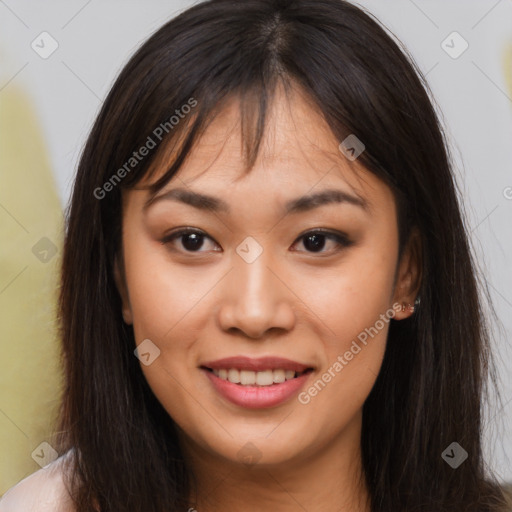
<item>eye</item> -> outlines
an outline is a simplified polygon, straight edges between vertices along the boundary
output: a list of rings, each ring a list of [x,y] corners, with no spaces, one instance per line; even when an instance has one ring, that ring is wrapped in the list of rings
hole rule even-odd
[[[326,239],[334,242],[334,252],[336,252],[353,244],[353,243],[345,234],[338,232],[333,232],[321,229],[317,229],[301,235],[297,240],[297,242],[302,240],[304,246],[309,250],[306,252],[320,253],[328,253],[333,251],[322,251],[326,244]]]
[[[186,228],[188,229],[183,229],[174,233],[172,233],[161,240],[161,244],[167,245],[173,243],[176,239],[181,238],[182,240],[182,247],[185,248],[185,252],[201,252],[198,250],[203,247],[204,243],[204,239],[209,238],[207,239],[213,240],[204,233],[205,232],[190,228]]]
[[[318,253],[333,252],[333,251],[322,251],[326,245],[326,240],[330,240],[333,244],[335,252],[353,244],[353,242],[343,233],[317,229],[301,235],[294,244],[302,240],[304,245],[307,249],[306,252]],[[199,230],[191,228],[186,228],[170,234],[163,238],[160,242],[164,245],[174,244],[177,239],[181,239],[182,248],[187,252],[205,252],[200,250],[204,245],[204,239],[214,240],[203,232]],[[218,252],[217,248],[213,250]]]

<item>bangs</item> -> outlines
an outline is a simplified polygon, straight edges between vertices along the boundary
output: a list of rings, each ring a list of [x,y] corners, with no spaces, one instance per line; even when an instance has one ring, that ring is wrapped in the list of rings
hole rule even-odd
[[[160,141],[158,150],[149,164],[138,173],[132,175],[132,180],[126,180],[123,188],[148,189],[152,197],[156,194],[176,175],[213,121],[225,109],[229,102],[234,101],[238,102],[243,165],[242,170],[243,174],[250,172],[256,162],[260,149],[268,116],[268,110],[275,95],[278,80],[274,80],[271,84],[257,83],[224,96],[220,99],[211,95],[200,94],[201,101],[193,99],[197,104],[193,112],[180,122],[173,131]],[[283,84],[285,91],[289,92],[290,87],[288,79],[279,80]]]
[[[408,200],[416,194],[410,174],[419,179],[426,162],[432,161],[432,152],[417,143],[416,134],[421,132],[425,113],[411,91],[422,90],[421,83],[404,54],[390,40],[383,29],[351,7],[338,5],[341,14],[346,8],[352,11],[372,48],[377,48],[386,58],[368,52],[360,44],[361,36],[354,34],[350,19],[343,15],[334,22],[320,9],[311,13],[312,19],[302,20],[299,7],[292,3],[278,13],[262,2],[249,2],[234,9],[232,3],[205,4],[202,22],[182,23],[180,16],[166,24],[152,36],[151,43],[142,46],[124,68],[105,103],[97,123],[99,147],[104,149],[93,154],[87,165],[100,200],[105,222],[119,218],[120,191],[142,187],[154,195],[175,176],[216,116],[233,100],[238,100],[244,175],[251,170],[259,154],[270,106],[275,97],[278,85],[282,85],[287,98],[291,89],[297,89],[323,118],[339,144],[353,134],[366,148],[357,158],[357,163],[345,159],[347,168],[363,167],[382,180],[393,191],[399,212],[399,244],[401,250],[416,216],[417,202]],[[392,57],[404,67],[399,81],[395,71],[382,63]],[[183,17],[195,18],[193,8]],[[398,151],[396,140],[403,140],[402,147]],[[230,11],[228,19],[218,9]],[[144,157],[133,159],[139,150]]]

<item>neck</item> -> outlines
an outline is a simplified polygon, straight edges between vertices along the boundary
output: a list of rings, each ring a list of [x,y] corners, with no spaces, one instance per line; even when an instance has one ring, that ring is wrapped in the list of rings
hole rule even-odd
[[[266,509],[278,512],[295,512],[300,509],[315,512],[334,510],[341,512],[371,512],[368,503],[368,492],[362,470],[360,443],[361,418],[359,414],[344,431],[326,445],[310,447],[309,453],[297,454],[293,459],[276,464],[247,464],[222,458],[200,449],[197,445],[183,438],[182,446],[193,473],[196,484],[190,495],[190,508],[199,512],[218,512],[228,510],[244,510],[244,512],[259,512]]]

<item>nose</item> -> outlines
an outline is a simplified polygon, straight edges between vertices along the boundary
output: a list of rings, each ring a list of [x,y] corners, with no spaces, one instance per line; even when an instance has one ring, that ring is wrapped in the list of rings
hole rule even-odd
[[[295,296],[289,287],[290,283],[286,282],[286,276],[280,274],[279,270],[264,255],[268,251],[264,251],[255,261],[248,263],[241,258],[235,256],[234,268],[229,273],[223,285],[220,308],[218,310],[218,320],[222,330],[236,332],[241,331],[245,336],[255,339],[263,337],[271,330],[292,330],[295,323],[295,314],[292,304]]]

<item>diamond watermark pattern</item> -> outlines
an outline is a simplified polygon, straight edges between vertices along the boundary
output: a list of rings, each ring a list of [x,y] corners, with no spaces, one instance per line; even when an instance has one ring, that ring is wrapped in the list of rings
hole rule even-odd
[[[262,455],[261,451],[251,442],[247,442],[237,453],[237,458],[247,466],[251,466],[257,463],[261,459]]]
[[[161,350],[149,339],[145,339],[140,343],[134,351],[135,356],[146,366],[148,366],[152,364],[156,358],[160,356]]]
[[[441,48],[453,59],[457,59],[466,51],[469,46],[468,42],[464,39],[460,33],[454,31],[447,36],[441,43]]]
[[[255,261],[259,257],[263,251],[263,249],[259,243],[252,237],[248,236],[237,246],[236,251],[243,260],[247,263],[251,263]]]
[[[31,46],[34,51],[43,59],[47,59],[56,51],[59,46],[58,42],[47,32],[43,31],[32,41]]]
[[[361,140],[354,134],[351,134],[343,140],[339,145],[339,149],[345,156],[348,160],[353,161],[357,159],[365,150],[365,146]]]
[[[441,455],[442,458],[454,469],[458,468],[468,457],[468,453],[456,442],[453,442],[447,447]]]
[[[59,455],[57,451],[47,442],[43,442],[38,445],[31,455],[34,461],[43,468],[44,468],[57,459]]]
[[[55,244],[51,240],[46,237],[42,237],[32,248],[32,252],[42,263],[46,263],[50,261],[54,257],[57,252],[57,248]]]

